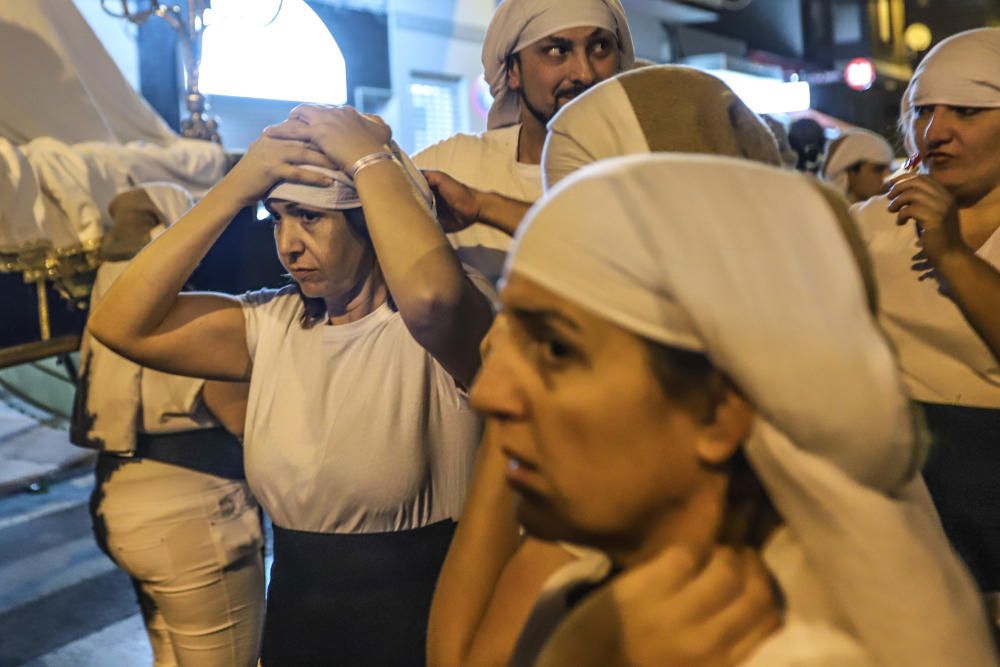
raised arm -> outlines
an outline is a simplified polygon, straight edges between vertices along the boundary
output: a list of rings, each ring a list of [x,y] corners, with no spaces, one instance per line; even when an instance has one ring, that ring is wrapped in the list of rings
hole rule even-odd
[[[986,344],[996,359],[1000,362],[1000,271],[968,249],[939,257],[935,262],[935,268],[947,286],[947,293],[958,306],[967,320]]]
[[[448,370],[457,381],[467,387],[479,368],[478,346],[492,320],[492,310],[488,300],[466,276],[440,225],[415,199],[410,182],[402,168],[395,162],[383,159],[357,172],[355,182],[363,207],[368,230],[389,290],[408,328],[416,340]],[[386,124],[368,118],[349,107],[333,108],[303,105],[292,112],[292,120],[269,129],[267,133],[277,138],[307,141],[321,149],[332,162],[348,170],[362,158],[385,151],[392,133]]]
[[[250,369],[243,317],[237,299],[220,294],[180,294],[181,289],[199,263],[240,209],[257,201],[279,178],[317,185],[329,185],[327,177],[296,166],[302,164],[331,165],[323,155],[300,142],[281,141],[263,137],[254,143],[240,162],[202,201],[138,255],[115,282],[92,314],[87,328],[97,339],[120,354],[144,366],[171,373],[220,380],[243,380],[248,378]]]
[[[428,664],[434,667],[448,667],[506,665],[521,629],[546,578],[573,557],[559,547],[532,540],[521,542],[513,511],[513,497],[504,479],[505,460],[498,446],[490,443],[488,433],[479,449],[469,497],[438,580],[428,626]]]
[[[996,359],[1000,360],[1000,272],[993,266],[975,254],[963,237],[957,204],[954,198],[944,187],[926,175],[907,175],[895,182],[888,194],[890,201],[889,211],[897,214],[898,225],[913,222],[921,251],[914,259],[913,269],[920,274],[918,279],[937,279],[943,294],[953,300]]]
[[[437,196],[439,220],[447,233],[459,232],[475,223],[485,224],[513,236],[532,204],[507,197],[497,193],[478,190],[465,185],[442,171],[424,170],[425,177]]]

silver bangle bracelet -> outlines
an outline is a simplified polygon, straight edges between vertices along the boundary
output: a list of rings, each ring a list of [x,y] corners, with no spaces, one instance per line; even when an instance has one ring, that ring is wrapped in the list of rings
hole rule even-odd
[[[365,156],[357,160],[350,168],[345,171],[352,180],[356,179],[358,173],[365,168],[377,163],[388,160],[390,161],[394,160],[394,156],[390,152],[380,151]]]

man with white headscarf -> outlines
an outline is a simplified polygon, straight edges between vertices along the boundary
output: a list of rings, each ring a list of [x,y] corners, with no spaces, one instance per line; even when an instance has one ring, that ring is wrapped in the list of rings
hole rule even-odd
[[[827,182],[845,197],[851,204],[864,201],[883,192],[885,180],[894,157],[894,153],[889,143],[882,136],[864,129],[858,128],[846,131],[829,145],[819,173],[821,179]]]
[[[99,450],[91,513],[97,544],[133,579],[156,665],[256,665],[264,607],[263,535],[257,507],[245,479],[241,442],[247,385],[218,382],[157,372],[118,355],[85,331],[82,339],[79,375],[71,434],[74,444]],[[190,192],[179,186],[165,182],[148,184],[121,192],[110,202],[111,227],[102,238],[100,265],[90,297],[93,309],[138,252],[195,204]]]
[[[428,170],[427,177],[443,205],[438,213],[462,259],[494,280],[498,279],[512,235],[528,205],[541,195],[540,159],[548,121],[566,103],[596,83],[633,66],[635,54],[625,12],[619,0],[503,0],[489,25],[482,53],[484,70],[494,101],[489,113],[488,130],[480,135],[457,135],[419,152],[413,159],[420,168]]]
[[[504,311],[498,316],[472,397],[508,461],[506,480],[517,496],[518,515],[529,534],[586,544],[607,553],[605,567],[577,563],[540,599],[511,665],[692,664],[684,660],[651,662],[632,652],[634,637],[614,620],[630,613],[609,603],[616,583],[675,548],[702,554],[721,544],[760,551],[786,599],[785,624],[748,657],[719,656],[712,664],[941,667],[997,664],[991,633],[970,578],[951,551],[917,472],[924,453],[921,426],[905,394],[893,351],[875,321],[872,279],[842,202],[799,175],[739,160],[711,156],[643,155],[604,161],[576,172],[535,205],[518,232],[505,272]],[[562,643],[560,631],[593,612],[604,594],[604,621]]]
[[[1000,265],[1000,28],[985,28],[961,33],[944,40],[928,53],[917,69],[903,99],[901,124],[920,170],[898,177],[886,197],[874,197],[856,210],[860,231],[865,237],[877,274],[883,326],[896,346],[910,394],[923,404],[935,442],[924,474],[949,538],[995,606],[1000,585],[1000,416],[1000,362],[983,339],[1000,350],[996,270]]]

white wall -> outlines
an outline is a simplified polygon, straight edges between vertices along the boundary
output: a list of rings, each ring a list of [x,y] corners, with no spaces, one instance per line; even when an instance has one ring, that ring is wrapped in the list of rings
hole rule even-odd
[[[137,90],[139,89],[139,59],[137,41],[137,27],[124,19],[118,19],[108,15],[101,8],[100,0],[74,0],[76,6],[111,56],[130,84]],[[113,8],[117,2],[106,3]]]
[[[477,113],[472,102],[473,88],[482,73],[481,56],[483,38],[495,8],[494,0],[389,0],[388,8],[389,20],[390,67],[394,96],[393,102],[386,111],[386,119],[394,127],[401,144],[408,150],[416,150],[423,147],[410,145],[413,134],[412,119],[413,112],[407,92],[413,73],[434,74],[459,79],[460,129],[471,133],[485,130],[486,119]]]

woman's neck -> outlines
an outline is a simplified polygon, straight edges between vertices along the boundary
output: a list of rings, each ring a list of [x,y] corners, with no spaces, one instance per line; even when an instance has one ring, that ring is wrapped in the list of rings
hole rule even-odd
[[[705,554],[715,545],[725,512],[726,482],[724,478],[712,478],[682,507],[668,510],[646,530],[636,542],[609,546],[604,549],[615,565],[623,569],[628,569],[654,558],[668,548],[675,547],[686,548],[697,554]]]
[[[346,324],[357,321],[370,314],[386,302],[389,296],[388,289],[378,263],[373,261],[372,267],[360,281],[347,294],[336,297],[329,297],[324,299],[327,311],[327,324],[332,325]]]
[[[970,247],[977,251],[1000,227],[1000,187],[993,190],[970,207],[960,209],[959,214],[961,231],[963,238]]]

